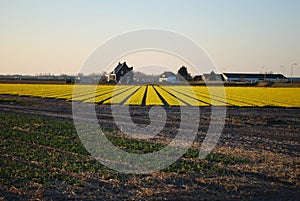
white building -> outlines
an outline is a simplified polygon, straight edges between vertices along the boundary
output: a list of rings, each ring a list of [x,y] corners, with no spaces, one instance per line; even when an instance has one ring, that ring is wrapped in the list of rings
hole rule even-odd
[[[173,72],[167,71],[165,71],[165,72],[161,74],[159,78],[159,82],[164,83],[162,82],[175,83],[177,82],[176,77],[176,76]]]

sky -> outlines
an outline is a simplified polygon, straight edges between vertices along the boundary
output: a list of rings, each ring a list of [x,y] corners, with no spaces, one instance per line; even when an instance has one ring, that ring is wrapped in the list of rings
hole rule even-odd
[[[84,62],[95,48],[117,35],[139,29],[152,28],[168,30],[181,34],[194,41],[208,53],[220,72],[262,72],[271,71],[277,73],[284,73],[290,77],[292,65],[294,69],[294,76],[300,76],[300,0],[294,0],[199,0],[105,0],[25,0],[0,0],[0,74],[26,74],[49,73],[59,74],[63,73],[74,74],[79,72]],[[127,62],[130,66],[137,64],[134,58]]]

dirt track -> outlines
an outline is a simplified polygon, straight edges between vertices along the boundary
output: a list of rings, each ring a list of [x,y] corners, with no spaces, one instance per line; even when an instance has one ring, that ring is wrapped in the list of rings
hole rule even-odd
[[[216,164],[221,167],[233,171],[232,175],[217,174],[208,176],[200,172],[192,172],[185,174],[158,172],[148,176],[138,177],[130,175],[126,182],[108,181],[102,181],[102,184],[98,184],[107,195],[101,195],[100,198],[132,199],[201,200],[223,199],[228,200],[240,199],[267,200],[297,200],[299,193],[299,189],[300,125],[300,109],[270,108],[233,108],[227,108],[227,114],[225,127],[214,152],[249,161],[242,164]],[[0,102],[0,111],[4,113],[12,113],[65,121],[72,121],[72,103],[61,100],[11,96],[0,96],[0,98],[8,100]],[[161,135],[155,139],[162,143],[167,143],[175,136],[180,120],[178,107],[167,108],[168,120],[166,126]],[[102,126],[114,130],[113,135],[121,135],[114,123],[109,106],[96,106],[98,117]],[[194,144],[195,148],[200,143],[208,127],[210,118],[210,107],[200,108],[200,123],[199,134]],[[148,125],[149,119],[146,107],[131,107],[132,120],[136,123]],[[76,198],[93,197],[98,198],[97,191],[87,188],[75,189],[83,195]],[[106,185],[115,190],[111,191],[106,189]],[[6,194],[3,188],[0,193]],[[46,199],[52,199],[49,194]],[[111,193],[116,193],[112,197]]]

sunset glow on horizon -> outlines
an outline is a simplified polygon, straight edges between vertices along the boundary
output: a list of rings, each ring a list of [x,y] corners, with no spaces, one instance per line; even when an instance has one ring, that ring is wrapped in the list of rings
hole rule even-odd
[[[204,1],[191,0],[185,1],[139,1],[135,0],[123,1],[119,0],[105,1],[64,0],[60,1],[16,0],[0,0],[0,74],[30,74],[47,73],[60,74],[64,73],[71,74],[78,73],[86,58],[100,45],[117,35],[139,29],[154,28],[168,30],[181,34],[194,41],[207,52],[215,63],[220,72],[266,72],[283,73],[287,76],[291,76],[292,64],[297,63],[293,70],[294,76],[300,76],[300,42],[299,38],[300,32],[300,1],[295,0],[281,1],[261,0],[247,1],[222,0]],[[128,61],[128,65],[136,67],[142,66],[143,61],[142,57],[120,58],[120,62]],[[169,64],[175,69],[188,64],[176,59]]]

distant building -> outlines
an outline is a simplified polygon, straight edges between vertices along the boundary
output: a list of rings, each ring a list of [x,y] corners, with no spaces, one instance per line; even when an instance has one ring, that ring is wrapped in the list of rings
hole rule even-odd
[[[29,75],[0,75],[0,83],[21,83],[23,84],[28,83],[28,84],[32,83],[49,84],[49,83],[54,84],[60,84],[71,83],[71,81],[69,81],[70,76],[63,76],[45,75],[39,75],[35,76]]]
[[[254,82],[269,81],[278,82],[287,81],[287,79],[284,75],[280,74],[263,74],[245,73],[223,73],[224,76],[226,81],[231,82]]]
[[[109,80],[112,81],[123,83],[132,83],[133,81],[133,67],[128,67],[126,63],[127,62],[121,63],[119,62],[117,66],[115,68],[110,74],[109,76]]]
[[[205,81],[216,81],[220,82],[225,81],[225,79],[223,75],[224,74],[218,74],[213,71],[211,73],[207,74],[203,74],[202,79]]]
[[[173,72],[167,71],[165,71],[165,72],[161,74],[159,78],[159,82],[163,83],[164,82],[172,83],[176,83],[177,79],[176,81],[176,76]]]
[[[289,82],[300,82],[300,77],[292,77],[294,78],[288,77],[287,80]]]
[[[112,71],[109,75],[109,79],[108,77],[109,81],[110,82],[117,82],[116,74],[113,72]]]

